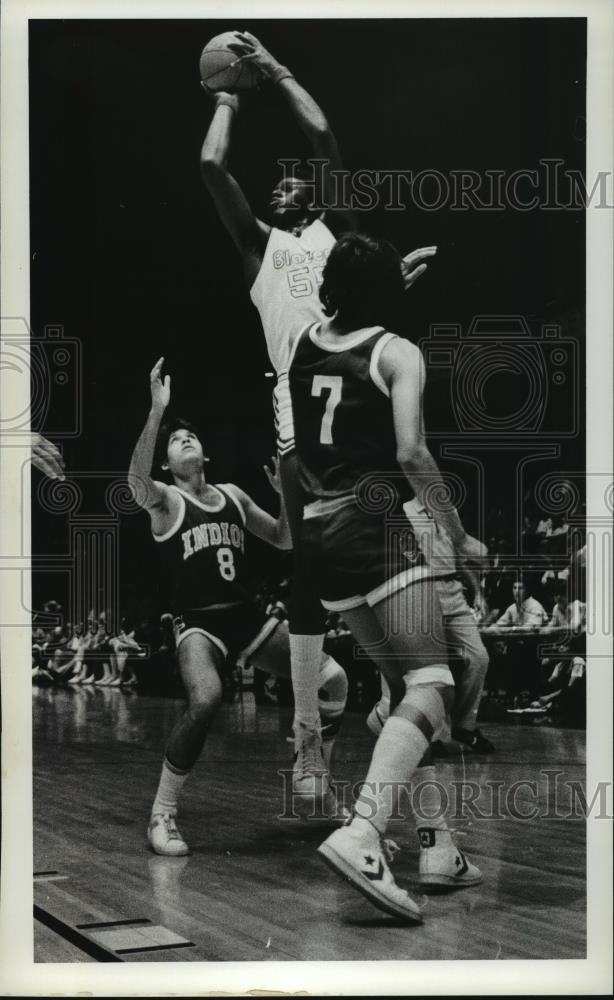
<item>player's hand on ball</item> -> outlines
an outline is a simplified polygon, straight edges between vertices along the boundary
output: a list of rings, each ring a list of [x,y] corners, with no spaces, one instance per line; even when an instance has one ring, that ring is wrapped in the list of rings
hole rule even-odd
[[[31,446],[31,455],[33,465],[47,476],[53,479],[65,480],[64,467],[64,463],[61,455],[57,447],[52,443],[36,432],[32,435]]]
[[[254,65],[267,77],[280,65],[270,52],[268,52],[257,38],[247,31],[237,31],[235,34],[237,41],[228,47],[240,57],[238,62],[250,61]]]
[[[437,253],[437,246],[431,246],[429,247],[419,248],[408,254],[401,260],[401,268],[406,292],[422,274],[426,271],[427,267],[426,259],[433,256]]]
[[[151,371],[150,376],[150,382],[152,402],[152,408],[157,412],[163,412],[168,406],[170,399],[170,375],[166,375],[163,381],[162,379],[161,372],[165,357],[161,357]]]
[[[282,491],[278,456],[271,457],[272,470],[267,464],[263,467],[268,480],[273,489],[280,495]]]

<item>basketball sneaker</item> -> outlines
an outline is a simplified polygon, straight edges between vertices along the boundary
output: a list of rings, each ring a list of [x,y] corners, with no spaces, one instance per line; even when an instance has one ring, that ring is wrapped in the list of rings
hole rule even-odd
[[[375,828],[367,820],[359,821],[353,820],[351,824],[336,830],[318,847],[318,852],[329,867],[348,882],[381,910],[396,917],[415,924],[422,923],[421,907],[407,892],[398,886],[388,866],[385,843]]]
[[[339,800],[330,777],[330,759],[332,751],[332,740],[322,742],[322,754],[323,768],[316,753],[310,778],[305,775],[297,774],[297,751],[294,757],[293,782],[293,807],[300,819],[335,825],[342,825],[350,821],[351,814]],[[288,736],[288,742],[296,746],[296,740]],[[299,801],[294,801],[295,795]]]
[[[297,723],[294,741],[294,752],[292,787],[294,797],[299,800],[303,800],[312,807],[322,802],[329,788],[328,773],[323,754],[321,734],[319,728],[308,728]]]
[[[452,738],[467,747],[477,754],[492,754],[496,751],[494,745],[483,735],[479,729],[469,730],[459,727],[452,727]]]
[[[147,832],[148,841],[154,852],[161,855],[177,857],[189,854],[189,849],[178,830],[176,825],[174,816],[168,813],[157,813],[151,816]]]
[[[419,870],[418,881],[421,888],[426,892],[433,892],[450,889],[474,886],[482,882],[483,877],[481,871],[466,858],[453,842],[449,831],[443,831],[423,827],[418,829],[420,845]]]

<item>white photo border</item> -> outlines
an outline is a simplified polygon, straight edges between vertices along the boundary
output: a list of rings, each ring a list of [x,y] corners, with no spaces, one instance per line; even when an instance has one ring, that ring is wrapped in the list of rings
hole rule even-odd
[[[11,447],[1,453],[2,516],[0,524],[0,620],[16,623],[0,634],[2,661],[2,891],[0,909],[0,991],[5,995],[239,995],[252,991],[345,995],[396,995],[599,994],[611,992],[612,920],[612,823],[588,819],[587,960],[551,961],[202,963],[34,964],[32,901],[32,735],[30,675],[30,625],[20,600],[30,595],[15,592],[15,574],[10,571],[13,540],[29,530],[30,502],[22,503],[23,478],[20,470],[29,450]],[[612,199],[612,149],[614,114],[613,32],[614,6],[607,0],[473,0],[429,0],[382,0],[376,6],[368,0],[312,0],[243,2],[203,0],[86,0],[3,0],[1,14],[2,263],[1,276],[2,316],[29,316],[28,65],[28,18],[142,18],[146,19],[267,18],[377,18],[540,17],[586,17],[588,24],[587,100],[587,178],[609,171],[609,203]],[[601,499],[591,495],[591,472],[609,473],[612,453],[612,276],[614,272],[612,212],[592,206],[587,208],[587,370],[588,390],[587,425],[588,517]],[[604,668],[588,674],[587,739],[587,788],[609,780],[611,813],[612,749],[612,671]],[[0,405],[28,407],[29,380],[17,385],[9,373],[0,370]],[[588,640],[603,658],[611,654],[611,637],[600,638],[598,633]]]

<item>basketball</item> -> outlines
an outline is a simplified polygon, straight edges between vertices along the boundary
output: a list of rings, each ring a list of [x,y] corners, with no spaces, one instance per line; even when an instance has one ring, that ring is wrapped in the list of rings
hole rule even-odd
[[[200,73],[202,82],[206,89],[212,92],[226,91],[233,92],[249,89],[257,83],[260,77],[259,70],[249,61],[236,64],[240,57],[228,46],[236,41],[235,32],[226,32],[212,38],[203,50],[200,59]]]

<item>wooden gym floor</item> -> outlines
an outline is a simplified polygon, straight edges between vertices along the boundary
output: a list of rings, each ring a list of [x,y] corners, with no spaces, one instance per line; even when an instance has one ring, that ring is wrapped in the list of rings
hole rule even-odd
[[[584,732],[538,725],[488,724],[481,727],[497,747],[493,758],[451,756],[439,763],[439,772],[450,796],[458,845],[484,870],[482,886],[428,898],[422,927],[405,926],[387,917],[336,878],[320,861],[315,848],[328,833],[321,824],[281,819],[283,780],[277,771],[290,766],[289,714],[275,706],[256,707],[249,691],[240,702],[223,706],[200,761],[186,786],[178,825],[193,850],[188,858],[168,859],[150,853],[144,836],[167,736],[184,703],[179,700],[127,694],[117,689],[33,689],[35,958],[36,962],[419,959],[557,959],[585,957],[585,822],[571,814],[568,781],[584,782]],[[366,774],[372,741],[361,716],[348,714],[336,747],[335,778],[355,782]],[[403,848],[393,865],[397,880],[411,890],[418,850],[412,819],[394,821],[388,834]],[[482,817],[460,808],[460,781],[475,794]],[[509,810],[539,813],[532,821],[512,817]],[[559,771],[557,795],[545,770]]]

